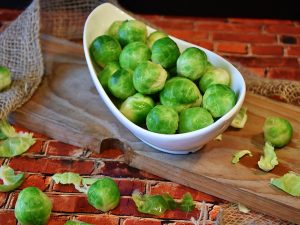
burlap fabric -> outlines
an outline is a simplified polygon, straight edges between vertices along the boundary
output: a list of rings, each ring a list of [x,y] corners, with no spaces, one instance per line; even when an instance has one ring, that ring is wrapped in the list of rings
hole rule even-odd
[[[41,50],[39,41],[40,27],[40,20],[42,25],[41,32],[65,39],[80,40],[82,36],[83,25],[88,14],[98,5],[106,1],[96,0],[40,0],[40,6],[38,0],[34,0],[31,4],[5,31],[0,34],[0,64],[9,67],[13,74],[13,82],[10,88],[5,91],[0,93],[0,119],[5,117],[12,111],[19,107],[30,98],[40,83],[43,73],[43,64]],[[235,64],[245,78],[248,91],[265,96],[275,98],[282,101],[300,106],[300,83],[295,81],[269,79],[260,77],[250,71],[238,63]],[[220,212],[218,220],[218,224],[254,224],[258,225],[267,224],[288,224],[283,221],[258,213],[252,212],[245,214],[238,211],[236,205],[232,204],[220,205]],[[116,3],[113,0],[109,2]]]

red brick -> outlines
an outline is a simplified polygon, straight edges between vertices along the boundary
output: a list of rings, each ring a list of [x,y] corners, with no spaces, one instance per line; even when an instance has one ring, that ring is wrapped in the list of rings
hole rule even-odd
[[[126,163],[114,161],[106,161],[105,160],[104,165],[102,165],[93,171],[93,175],[98,175],[100,174],[113,177],[119,177],[134,178],[147,179],[154,180],[152,179],[158,180],[162,180],[164,179],[159,177],[138,169],[128,166]]]
[[[104,149],[99,152],[101,153],[96,153],[92,151],[88,150],[87,155],[90,154],[88,157],[91,158],[95,158],[112,159],[116,159],[120,158],[124,154],[122,150],[117,148],[112,148],[114,149]]]
[[[300,68],[295,69],[289,68],[271,68],[268,73],[268,77],[277,79],[281,79],[296,80],[300,81]]]
[[[119,205],[114,209],[112,210],[111,211],[112,214],[122,216],[128,216],[151,217],[151,214],[150,216],[145,214],[139,213],[135,204],[133,200],[130,198],[124,197],[126,198],[121,198],[120,201]]]
[[[52,213],[51,212],[50,218],[47,224],[48,225],[64,225],[66,221],[67,221],[71,218],[68,216],[63,215],[59,215]]]
[[[247,54],[247,45],[243,43],[234,43],[226,42],[222,42],[217,44],[217,48],[216,51],[220,52],[229,53],[246,54]]]
[[[4,206],[4,205],[6,202],[8,195],[8,193],[2,192],[0,192],[0,207]]]
[[[191,43],[192,43],[199,46],[207,49],[212,51],[213,49],[213,43],[211,41],[201,40],[192,40]]]
[[[26,156],[28,153],[31,154],[43,154],[43,149],[44,141],[42,140],[37,139],[35,143],[36,144],[34,144],[25,152]]]
[[[40,173],[50,174],[66,172],[72,172],[79,173],[83,175],[87,175],[91,173],[93,171],[94,163],[91,161],[63,159],[51,158],[39,158],[19,157],[15,157],[10,161],[9,166],[10,166],[16,170],[27,172]]]
[[[188,21],[197,22],[225,22],[228,20],[225,18],[210,17],[206,17],[190,16],[178,16],[174,15],[170,16],[169,15],[167,16],[163,16],[163,19],[167,20],[180,21],[183,19]]]
[[[300,58],[300,46],[297,46],[293,47],[295,46],[291,46],[287,48],[287,55],[292,56],[299,56]]]
[[[159,15],[155,15],[147,14],[149,15],[145,14],[137,14],[137,16],[145,20],[150,22],[162,20],[163,18],[164,17]]]
[[[82,148],[57,141],[49,141],[47,144],[47,149],[46,151],[47,155],[66,156],[71,156],[78,157],[82,156],[84,151]]]
[[[217,33],[213,33],[213,40],[216,41],[228,41],[237,42],[256,43],[276,43],[277,40],[275,35],[271,35],[255,34],[236,33],[219,33],[215,32]]]
[[[241,33],[245,32],[249,33],[254,32],[258,33],[259,32],[262,30],[262,25],[260,24],[239,24],[216,22],[201,22],[195,24],[195,29],[201,31],[216,31],[235,32],[241,32]]]
[[[10,210],[0,210],[0,225],[16,225],[17,223],[15,216],[14,217],[14,212]]]
[[[119,180],[115,180],[118,185],[119,188],[122,196],[131,196],[131,195],[134,190],[138,190],[143,193],[145,193],[146,184],[145,181],[138,180],[126,179],[117,179]]]
[[[23,183],[22,184],[19,188],[19,189],[23,189],[27,187],[33,186],[38,188],[43,191],[45,191],[49,185],[51,181],[51,179],[50,177],[46,177],[39,174],[29,174],[31,175],[26,175],[26,177]]]
[[[94,213],[99,212],[99,211],[89,204],[87,200],[87,196],[84,194],[69,195],[65,194],[54,195],[52,194],[48,194],[53,203],[53,207],[52,211],[54,212],[75,213]]]
[[[157,194],[168,193],[176,199],[181,199],[184,194],[188,192],[192,195],[193,199],[193,200],[198,201],[213,202],[217,202],[224,201],[220,199],[211,195],[204,193],[188,187],[181,185],[169,182],[160,182],[155,185],[151,186],[150,193],[153,194]]]
[[[90,223],[94,225],[118,225],[119,223],[119,219],[117,216],[104,214],[97,214],[93,215],[79,215],[75,218],[78,220],[83,222]]]
[[[191,21],[186,19],[176,20],[168,19],[166,20],[167,19],[163,20],[151,21],[154,25],[160,28],[167,29],[177,29],[188,30],[192,30],[194,27],[193,21]]]
[[[126,219],[125,219],[122,225],[160,225],[162,224],[161,221],[152,219],[148,219],[134,218],[128,218]]]
[[[259,76],[264,77],[266,73],[266,69],[264,68],[249,67],[247,68],[252,71],[254,73]]]
[[[297,38],[295,36],[287,35],[281,35],[280,38],[280,42],[284,44],[290,44],[294,45],[292,44],[297,44]]]
[[[265,27],[265,31],[269,33],[284,34],[300,34],[300,27],[296,27],[292,25],[285,25],[279,24],[277,25],[269,25]]]
[[[250,67],[291,67],[298,68],[299,66],[298,62],[296,58],[278,57],[251,57],[233,56],[226,56],[227,59],[231,61],[235,61],[239,62],[244,65]]]
[[[228,18],[228,21],[233,23],[248,24],[293,24],[293,21],[287,20],[283,20],[267,19],[263,19],[245,18]]]
[[[251,47],[253,55],[266,55],[279,56],[283,55],[283,48],[282,46],[268,45],[252,45]]]
[[[190,30],[171,29],[166,28],[168,29],[165,29],[165,32],[169,33],[168,34],[183,40],[190,42],[193,40],[199,40],[208,39],[209,35],[209,33],[207,32],[197,32]]]

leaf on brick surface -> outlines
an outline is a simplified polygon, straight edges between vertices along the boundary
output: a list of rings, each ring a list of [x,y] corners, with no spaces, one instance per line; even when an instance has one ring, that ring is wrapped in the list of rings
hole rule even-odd
[[[4,165],[0,167],[0,179],[2,179],[3,183],[4,184],[0,184],[0,192],[8,192],[13,190],[19,187],[23,182],[25,178],[24,173],[16,174],[15,176],[14,171],[14,170],[8,166]]]

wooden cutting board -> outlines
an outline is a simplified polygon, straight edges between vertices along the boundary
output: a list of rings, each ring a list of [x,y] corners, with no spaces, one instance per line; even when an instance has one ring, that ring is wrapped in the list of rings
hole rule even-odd
[[[64,142],[79,146],[85,147],[98,151],[102,148],[111,147],[118,147],[124,150],[126,162],[132,166],[152,173],[170,180],[196,189],[233,202],[240,202],[253,209],[293,222],[300,223],[300,198],[291,196],[269,185],[270,179],[281,175],[291,170],[300,174],[300,108],[271,100],[263,97],[248,93],[245,100],[245,104],[248,109],[248,120],[246,125],[242,130],[230,128],[224,133],[222,141],[212,141],[199,151],[189,155],[171,155],[157,151],[144,144],[135,137],[112,116],[98,95],[90,77],[85,61],[81,45],[46,36],[44,36],[42,42],[45,60],[46,74],[41,86],[28,103],[10,115],[10,119],[16,123]],[[286,118],[291,122],[294,128],[294,134],[292,142],[282,149],[276,151],[280,164],[272,171],[267,173],[258,169],[257,164],[264,145],[262,130],[263,123],[267,116],[278,116]],[[253,157],[245,157],[236,165],[231,164],[232,153],[243,149],[248,149],[252,151]]]

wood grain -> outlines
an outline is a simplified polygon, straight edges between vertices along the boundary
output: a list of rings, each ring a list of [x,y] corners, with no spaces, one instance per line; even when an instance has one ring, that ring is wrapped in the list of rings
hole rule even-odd
[[[10,118],[13,122],[61,141],[99,151],[103,147],[119,147],[125,151],[125,161],[132,166],[152,173],[162,177],[233,202],[240,202],[253,209],[300,224],[300,198],[291,196],[269,185],[270,179],[282,175],[291,170],[300,174],[300,124],[299,120],[300,108],[248,93],[244,104],[248,109],[248,120],[246,126],[242,130],[230,128],[224,133],[222,141],[212,141],[196,153],[188,155],[171,155],[157,151],[145,145],[134,136],[112,116],[96,92],[85,63],[81,46],[76,44],[54,39],[46,36],[42,40],[45,59],[46,74],[42,84],[31,100],[15,112],[11,114]],[[264,143],[262,131],[263,122],[267,116],[278,116],[286,118],[291,122],[294,128],[294,135],[290,144],[283,148],[276,151],[280,164],[272,171],[268,173],[258,170],[257,163],[262,152]],[[252,151],[254,157],[245,157],[236,165],[231,164],[232,153],[243,149],[248,149]]]

